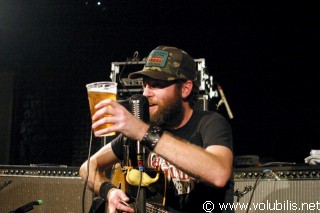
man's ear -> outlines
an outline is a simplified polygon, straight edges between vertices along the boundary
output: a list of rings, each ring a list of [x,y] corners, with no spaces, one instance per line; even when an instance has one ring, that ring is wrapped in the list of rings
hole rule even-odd
[[[186,80],[188,81],[184,82],[181,89],[182,93],[182,98],[187,98],[190,94],[192,90],[193,86],[193,82],[190,80]]]

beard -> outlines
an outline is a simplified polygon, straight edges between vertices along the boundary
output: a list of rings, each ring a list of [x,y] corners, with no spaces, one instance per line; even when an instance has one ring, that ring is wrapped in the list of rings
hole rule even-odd
[[[176,86],[173,96],[166,98],[163,102],[159,103],[158,104],[158,108],[155,113],[153,113],[150,117],[150,124],[153,125],[161,127],[163,129],[173,129],[179,125],[182,121],[184,116],[184,112],[185,112],[183,105],[183,99],[180,92]]]

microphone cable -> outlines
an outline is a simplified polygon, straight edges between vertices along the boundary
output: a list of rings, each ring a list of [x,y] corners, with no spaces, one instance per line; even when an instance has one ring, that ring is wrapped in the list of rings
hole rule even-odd
[[[142,181],[142,173],[143,175],[142,171],[138,171],[140,172],[140,176],[139,185],[137,189],[137,192],[134,205],[134,212],[138,212],[138,202],[140,194],[141,187]]]
[[[254,186],[252,190],[252,194],[251,195],[247,206],[246,213],[248,213],[249,209],[250,206],[253,198],[254,193],[256,189],[258,182],[260,178],[260,175],[258,175],[258,177],[256,179]],[[279,176],[276,175],[273,171],[269,169],[267,169],[263,170],[263,172],[262,177],[264,178],[269,174],[273,175],[272,176],[276,181],[281,180]]]
[[[33,201],[22,206],[18,208],[13,211],[8,212],[11,213],[23,213],[28,212],[34,209],[34,207],[32,206],[38,205],[42,205],[43,203],[43,201],[41,200],[36,200],[38,201]]]
[[[88,181],[89,175],[89,170],[90,160],[92,144],[93,136],[93,132],[91,127],[91,129],[89,145],[88,157],[87,164],[87,174],[85,179],[84,184],[82,195],[82,213],[85,213],[85,201],[86,189]]]
[[[255,183],[253,187],[251,195],[249,201],[247,205],[246,213],[248,213],[250,208],[251,203],[253,198],[254,193],[258,184],[259,178],[260,180],[260,176],[259,174],[255,181]]]

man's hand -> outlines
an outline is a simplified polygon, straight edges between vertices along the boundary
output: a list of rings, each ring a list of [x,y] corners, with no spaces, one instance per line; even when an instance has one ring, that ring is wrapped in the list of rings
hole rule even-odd
[[[118,211],[122,212],[126,212],[133,213],[134,211],[135,210],[126,203],[130,200],[122,190],[114,188],[109,191],[107,196],[108,202],[108,207],[109,213],[115,213]]]
[[[105,124],[113,124],[113,126],[95,132],[95,136],[98,136],[115,131],[120,132],[129,137],[137,140],[141,140],[148,129],[149,126],[143,122],[138,118],[134,116],[123,106],[115,101],[110,99],[106,99],[98,103],[95,107],[97,109],[96,113],[92,116],[92,120],[95,121],[92,126],[93,129]]]

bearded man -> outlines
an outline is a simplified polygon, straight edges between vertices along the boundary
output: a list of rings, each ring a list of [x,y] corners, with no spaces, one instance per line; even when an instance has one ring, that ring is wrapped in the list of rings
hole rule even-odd
[[[151,184],[153,191],[158,191],[167,198],[163,204],[164,209],[170,212],[201,212],[206,205],[213,212],[234,212],[229,208],[220,207],[233,204],[233,190],[232,169],[233,163],[232,132],[228,122],[219,112],[198,110],[195,107],[198,97],[197,73],[195,61],[188,53],[175,47],[165,46],[157,46],[149,55],[143,69],[129,74],[130,79],[143,78],[143,94],[149,101],[150,122],[146,123],[134,116],[123,106],[115,101],[108,99],[102,101],[95,106],[97,111],[92,118],[93,122],[92,129],[96,128],[107,123],[112,123],[113,126],[95,132],[96,137],[114,131],[119,133],[118,137],[103,147],[91,157],[88,166],[88,161],[84,162],[80,169],[81,178],[88,178],[88,187],[108,202],[108,208],[110,213],[118,211],[125,212],[134,212],[134,208],[126,205],[131,199],[128,194],[112,185],[106,177],[104,171],[111,168],[115,164],[124,160],[123,146],[125,142],[124,138],[130,138],[130,158],[134,167],[136,167],[137,151],[136,146],[137,140],[146,149],[145,160],[147,169],[161,169],[164,175],[165,181]],[[106,114],[113,115],[106,118]]]

